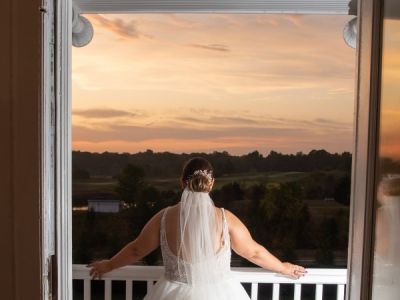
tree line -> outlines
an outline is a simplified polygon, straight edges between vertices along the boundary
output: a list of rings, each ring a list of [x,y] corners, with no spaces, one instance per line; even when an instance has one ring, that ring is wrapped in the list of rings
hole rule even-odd
[[[256,151],[251,152],[247,154],[235,156],[225,151],[221,152],[180,154],[167,152],[153,152],[152,150],[132,154],[128,153],[115,153],[109,152],[97,153],[78,151],[73,151],[72,155],[73,161],[73,175],[77,178],[84,178],[92,176],[102,176],[117,177],[128,163],[140,167],[146,171],[146,176],[151,177],[179,177],[183,163],[192,157],[199,156],[204,157],[210,161],[216,170],[216,176],[238,173],[259,172],[283,172],[292,171],[305,172],[318,171],[339,170],[350,172],[352,158],[351,153],[347,152],[339,153],[330,153],[325,150],[313,150],[306,154],[302,152],[294,154],[285,154],[273,151],[266,155]]]

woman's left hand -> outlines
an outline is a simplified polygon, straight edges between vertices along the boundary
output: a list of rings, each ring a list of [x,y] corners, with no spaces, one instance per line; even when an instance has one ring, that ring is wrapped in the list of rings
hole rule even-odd
[[[91,263],[87,265],[87,267],[91,267],[91,269],[89,273],[90,277],[91,275],[94,280],[97,276],[99,280],[100,279],[104,273],[110,272],[112,270],[112,266],[111,265],[110,260],[106,259],[105,260],[97,261]]]
[[[283,271],[282,269],[281,274],[286,275],[294,279],[297,279],[301,277],[299,276],[304,276],[307,272],[304,267],[297,265],[296,265],[286,262],[283,263],[284,266]]]

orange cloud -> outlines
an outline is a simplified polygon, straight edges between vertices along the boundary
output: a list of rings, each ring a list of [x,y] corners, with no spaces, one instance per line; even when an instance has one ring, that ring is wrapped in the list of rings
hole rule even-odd
[[[127,39],[137,39],[142,36],[150,37],[148,35],[144,34],[139,31],[134,20],[126,21],[120,18],[116,17],[112,19],[107,18],[99,14],[92,14],[87,17],[92,21],[94,21],[94,24],[101,27],[111,31],[118,36]]]
[[[197,48],[214,51],[225,52],[229,52],[230,50],[228,47],[228,46],[220,44],[210,44],[206,45],[196,44],[190,44],[189,46],[196,48]]]
[[[137,114],[127,111],[114,109],[106,108],[97,108],[93,109],[79,110],[76,109],[72,112],[74,116],[79,116],[87,118],[94,118],[101,119],[105,118],[126,117],[133,117]]]

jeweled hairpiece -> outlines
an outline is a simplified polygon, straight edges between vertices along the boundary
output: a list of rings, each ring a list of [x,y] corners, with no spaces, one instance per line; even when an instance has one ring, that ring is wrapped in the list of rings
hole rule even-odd
[[[213,179],[212,172],[211,170],[195,170],[192,174],[188,176],[188,179],[190,179],[196,176],[200,175],[206,177],[211,181]]]

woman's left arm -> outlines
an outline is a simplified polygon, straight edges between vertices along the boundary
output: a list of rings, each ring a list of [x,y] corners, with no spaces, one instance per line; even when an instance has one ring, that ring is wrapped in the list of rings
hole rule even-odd
[[[304,267],[296,265],[286,262],[282,262],[261,245],[254,241],[245,225],[233,214],[229,211],[225,209],[231,240],[232,249],[239,255],[259,266],[297,279],[298,278],[306,273]]]
[[[87,266],[92,268],[90,271],[90,275],[93,279],[97,277],[100,279],[103,274],[126,265],[134,263],[147,255],[158,247],[160,243],[160,238],[159,236],[161,217],[164,210],[162,210],[154,215],[146,224],[137,238],[129,243],[110,259],[105,259],[100,261],[96,261],[89,264]]]

